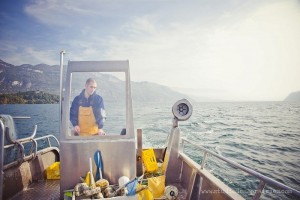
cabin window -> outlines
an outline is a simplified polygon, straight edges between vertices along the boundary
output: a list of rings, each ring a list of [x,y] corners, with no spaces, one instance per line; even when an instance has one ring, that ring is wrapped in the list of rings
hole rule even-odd
[[[88,103],[88,105],[92,107],[93,112],[98,112],[98,115],[93,113],[95,118],[95,119],[99,121],[99,113],[103,121],[103,129],[107,136],[125,135],[126,133],[126,77],[124,72],[73,72],[71,75],[70,106],[69,107],[70,115],[69,136],[77,136],[77,134],[72,123],[72,119],[74,122],[74,109],[78,106],[86,107]],[[104,106],[104,110],[99,110],[98,97],[94,97],[94,99],[81,99],[81,97],[76,97],[80,99],[80,103],[73,99],[80,94],[84,95],[84,91],[86,88],[86,82],[88,78],[94,79],[97,85],[91,84],[91,90],[95,89],[95,92],[92,96],[96,94],[102,97]],[[88,115],[88,108],[83,112],[84,109],[81,110],[82,115]],[[85,116],[80,118],[83,121],[91,118]],[[83,113],[87,111],[87,114]],[[84,133],[85,135],[89,133]]]

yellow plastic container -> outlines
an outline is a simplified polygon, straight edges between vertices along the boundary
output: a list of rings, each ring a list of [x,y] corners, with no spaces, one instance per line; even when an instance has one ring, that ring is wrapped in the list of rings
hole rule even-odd
[[[148,148],[150,149],[144,150],[142,152],[142,157],[145,168],[147,172],[153,172],[158,170],[158,166],[155,155],[153,148]]]
[[[46,171],[47,179],[60,179],[60,162],[56,162],[54,163],[46,169]]]

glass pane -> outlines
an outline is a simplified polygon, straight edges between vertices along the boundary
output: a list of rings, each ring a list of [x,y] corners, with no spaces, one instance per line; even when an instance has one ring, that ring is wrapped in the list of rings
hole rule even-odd
[[[121,72],[113,72],[109,73],[105,72],[73,72],[71,75],[71,86],[70,119],[70,127],[71,135],[81,135],[86,136],[99,134],[97,129],[102,128],[106,135],[116,135],[125,134],[126,126],[126,97],[125,73]],[[79,132],[76,126],[77,124],[79,127]]]

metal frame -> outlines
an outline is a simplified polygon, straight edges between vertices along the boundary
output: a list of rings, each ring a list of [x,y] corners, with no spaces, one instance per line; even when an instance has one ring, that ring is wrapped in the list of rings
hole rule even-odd
[[[72,76],[71,76],[73,72],[125,72],[126,92],[126,135],[109,135],[101,136],[101,139],[127,139],[135,137],[133,121],[133,114],[131,92],[129,66],[129,61],[69,61],[67,70],[66,79],[66,83],[62,89],[64,92],[64,97],[62,101],[62,109],[61,111],[62,115],[61,132],[60,137],[61,140],[75,139],[84,140],[88,137],[82,136],[72,136],[67,134],[69,126],[68,127],[69,121],[69,102],[71,102],[70,95],[71,97],[71,82]],[[97,138],[88,138],[90,139],[99,139]]]
[[[3,178],[4,174],[3,170],[4,156],[4,136],[5,130],[4,125],[1,119],[0,122],[1,129],[0,138],[0,199],[2,199],[3,193]]]

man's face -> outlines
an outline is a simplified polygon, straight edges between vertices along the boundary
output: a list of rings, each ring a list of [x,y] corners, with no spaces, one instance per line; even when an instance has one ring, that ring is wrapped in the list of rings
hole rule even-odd
[[[85,85],[85,88],[88,95],[92,95],[95,91],[97,87],[97,86],[96,82],[90,82],[90,83]]]

